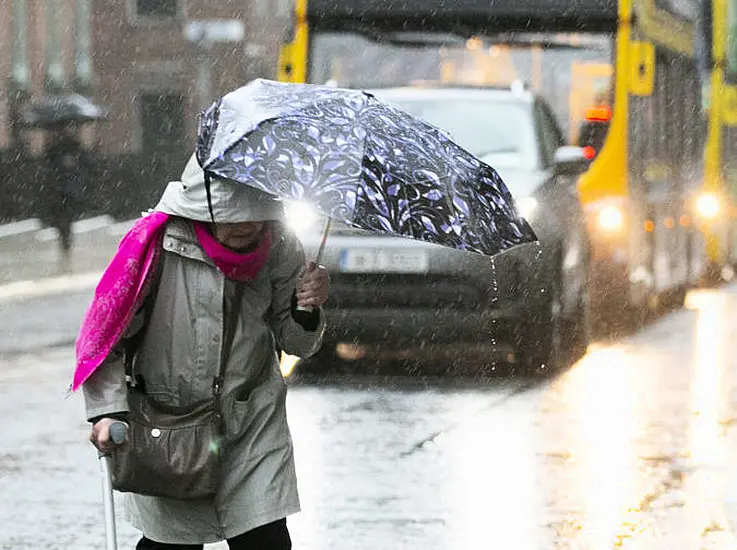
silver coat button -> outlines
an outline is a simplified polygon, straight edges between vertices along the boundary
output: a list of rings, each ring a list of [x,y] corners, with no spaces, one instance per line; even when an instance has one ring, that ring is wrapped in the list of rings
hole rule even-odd
[[[158,438],[161,434],[161,430],[157,428],[153,428],[151,431],[151,436],[155,438]]]

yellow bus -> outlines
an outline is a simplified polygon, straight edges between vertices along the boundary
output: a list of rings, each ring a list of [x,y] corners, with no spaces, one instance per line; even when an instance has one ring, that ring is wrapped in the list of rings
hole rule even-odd
[[[447,2],[440,0],[406,0],[397,3],[380,0],[296,0],[292,40],[282,46],[277,76],[283,81],[329,83],[347,87],[382,87],[426,81],[499,85],[500,80],[521,79],[542,93],[557,114],[561,127],[573,139],[577,139],[587,116],[606,117],[598,127],[597,142],[590,167],[579,179],[579,198],[587,217],[589,248],[589,301],[596,317],[610,321],[637,321],[664,298],[682,299],[687,289],[699,283],[706,269],[705,238],[695,218],[695,207],[703,190],[706,121],[700,75],[694,46],[697,29],[692,3],[686,0],[511,0]]]
[[[704,64],[709,77],[705,85],[705,104],[708,114],[708,131],[705,155],[704,190],[697,203],[697,212],[707,237],[707,282],[715,282],[732,279],[737,261],[737,0],[704,0],[704,8],[711,17],[710,24],[704,27],[703,46],[706,50]]]
[[[693,3],[659,0],[621,0],[618,4],[614,81],[609,129],[600,152],[579,184],[581,202],[588,213],[592,255],[591,270],[591,302],[636,322],[665,300],[682,300],[686,290],[700,282],[706,270],[704,237],[694,218],[694,205],[698,203],[703,181],[703,161],[706,121],[701,93],[702,83],[694,45],[697,31],[697,10],[689,11]],[[628,305],[625,309],[618,307],[611,297]]]

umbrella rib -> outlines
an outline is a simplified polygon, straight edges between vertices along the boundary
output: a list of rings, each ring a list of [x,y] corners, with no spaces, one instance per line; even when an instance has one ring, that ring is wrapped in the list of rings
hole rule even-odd
[[[416,239],[411,221],[412,221],[412,214],[410,206],[410,202],[407,195],[407,191],[406,186],[402,186],[402,189],[407,207],[408,213],[408,221],[409,231],[413,239]]]

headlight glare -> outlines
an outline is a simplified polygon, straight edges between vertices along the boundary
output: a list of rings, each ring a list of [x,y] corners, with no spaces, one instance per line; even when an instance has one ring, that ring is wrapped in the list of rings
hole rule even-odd
[[[297,201],[285,201],[284,205],[285,215],[285,222],[295,233],[299,234],[314,228],[319,220],[320,216],[311,206],[306,203]]]
[[[621,209],[616,206],[610,205],[604,207],[600,210],[598,218],[599,226],[606,231],[611,232],[616,232],[622,229],[624,222],[624,215]]]
[[[519,199],[516,204],[519,214],[528,221],[534,217],[538,208],[538,201],[533,197],[524,197]]]
[[[719,215],[721,207],[720,202],[717,196],[711,193],[703,193],[696,199],[696,210],[701,217],[707,220],[713,220]]]

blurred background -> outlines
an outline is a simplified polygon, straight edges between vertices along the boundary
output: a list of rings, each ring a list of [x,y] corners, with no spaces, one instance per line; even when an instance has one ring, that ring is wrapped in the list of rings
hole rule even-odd
[[[275,77],[278,46],[291,21],[293,8],[290,2],[185,2],[177,0],[96,2],[71,0],[33,1],[7,0],[0,5],[4,17],[0,29],[3,47],[0,57],[0,69],[6,75],[0,86],[0,145],[4,177],[0,221],[38,217],[44,209],[39,187],[45,184],[36,175],[53,133],[24,123],[24,107],[58,95],[81,94],[106,110],[104,119],[79,129],[80,139],[91,158],[89,178],[95,182],[80,192],[84,200],[77,217],[89,217],[104,213],[123,218],[135,216],[157,198],[167,179],[177,177],[191,149],[199,111],[216,97],[256,77]]]

